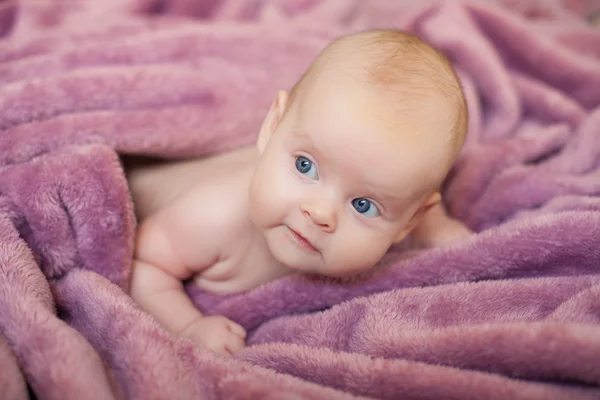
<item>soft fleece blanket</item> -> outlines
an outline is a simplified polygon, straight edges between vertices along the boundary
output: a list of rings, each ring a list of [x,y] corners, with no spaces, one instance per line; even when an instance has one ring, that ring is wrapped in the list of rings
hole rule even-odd
[[[227,0],[83,0],[59,1],[0,1],[0,384],[3,399],[263,399],[599,399],[600,394],[600,31],[589,22],[600,9],[599,1],[473,1]],[[252,143],[277,88],[289,88],[320,49],[336,35],[376,27],[393,27],[413,31],[448,54],[460,73],[470,109],[469,139],[443,190],[450,211],[479,233],[470,239],[449,248],[410,253],[392,249],[375,275],[351,282],[289,276],[245,293],[221,297],[188,290],[203,312],[228,316],[249,329],[249,346],[233,358],[221,358],[167,333],[148,315],[137,309],[127,294],[135,222],[127,185],[119,160],[119,154],[151,155],[171,159],[208,155]]]

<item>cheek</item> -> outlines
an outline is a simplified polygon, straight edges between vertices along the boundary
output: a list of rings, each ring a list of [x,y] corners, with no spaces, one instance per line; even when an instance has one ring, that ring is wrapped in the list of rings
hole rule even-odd
[[[389,248],[392,242],[388,233],[375,233],[363,227],[355,226],[352,229],[348,228],[342,231],[344,233],[336,237],[335,252],[337,256],[335,262],[338,268],[349,271],[360,272],[370,269],[382,258]]]
[[[280,160],[273,160],[265,159],[258,167],[253,178],[250,190],[250,203],[251,217],[255,219],[259,219],[263,221],[261,225],[269,224],[275,222],[283,217],[289,210],[292,205],[293,180],[289,172],[289,167],[284,166]]]

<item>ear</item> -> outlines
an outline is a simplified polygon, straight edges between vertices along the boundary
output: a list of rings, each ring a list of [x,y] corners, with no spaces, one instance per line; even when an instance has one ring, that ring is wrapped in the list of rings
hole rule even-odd
[[[262,153],[272,134],[275,130],[280,122],[287,108],[288,98],[288,93],[284,90],[279,91],[264,120],[260,130],[257,142],[257,147],[259,152]]]
[[[395,241],[396,243],[401,241],[417,227],[421,222],[424,216],[435,207],[439,205],[441,201],[441,194],[438,192],[434,192],[429,195],[419,208],[413,215],[409,221],[397,237]]]

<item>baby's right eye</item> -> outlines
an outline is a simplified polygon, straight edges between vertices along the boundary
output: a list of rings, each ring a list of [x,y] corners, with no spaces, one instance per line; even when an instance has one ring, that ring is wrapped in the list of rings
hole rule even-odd
[[[298,156],[295,161],[296,169],[302,174],[309,178],[314,180],[318,179],[318,174],[315,164],[307,158],[302,156]]]

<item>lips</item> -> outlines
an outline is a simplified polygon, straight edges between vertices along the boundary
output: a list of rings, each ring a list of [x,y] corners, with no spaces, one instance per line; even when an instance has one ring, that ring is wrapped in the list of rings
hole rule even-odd
[[[298,232],[288,227],[290,231],[295,242],[302,248],[310,252],[318,252],[318,251],[312,244],[308,239],[303,236]]]

